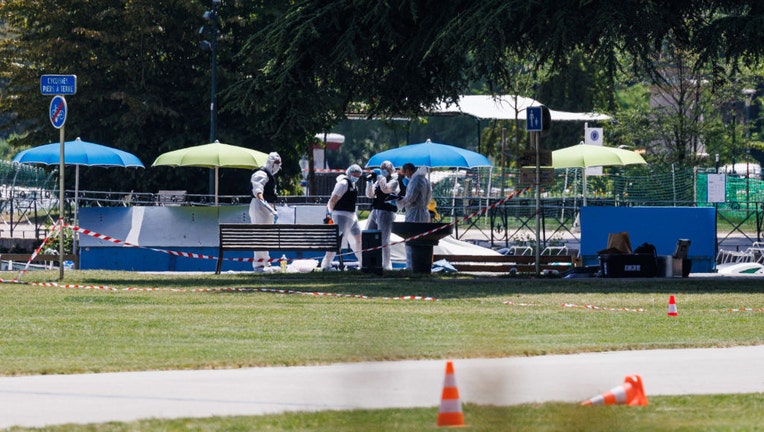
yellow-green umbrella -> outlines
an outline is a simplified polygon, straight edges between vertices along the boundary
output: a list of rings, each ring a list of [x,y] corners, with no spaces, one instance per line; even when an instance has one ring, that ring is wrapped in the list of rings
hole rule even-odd
[[[583,168],[583,205],[586,206],[586,173],[585,169],[589,167],[608,166],[619,166],[641,164],[648,164],[638,152],[618,148],[587,144],[579,144],[557,150],[552,151],[552,164],[554,168]]]
[[[557,150],[552,151],[552,163],[554,168],[583,168],[601,166],[618,166],[647,163],[638,152],[618,148],[586,144],[578,144],[572,146]]]
[[[153,162],[152,166],[186,166],[215,168],[215,205],[218,205],[218,168],[231,168],[254,169],[266,165],[268,154],[252,149],[217,142],[172,151],[162,154]]]

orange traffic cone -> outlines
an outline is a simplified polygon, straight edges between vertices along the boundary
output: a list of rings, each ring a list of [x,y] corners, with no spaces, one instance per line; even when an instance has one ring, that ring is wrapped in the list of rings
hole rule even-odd
[[[442,395],[437,421],[437,426],[465,426],[458,390],[454,374],[453,362],[448,360],[447,364]]]
[[[674,295],[671,295],[669,301],[668,307],[668,311],[667,315],[670,316],[677,316],[678,314]]]
[[[648,401],[645,393],[640,375],[631,375],[624,378],[624,384],[620,385],[601,395],[592,398],[581,403],[581,405],[608,405],[623,404],[631,406],[648,406]]]

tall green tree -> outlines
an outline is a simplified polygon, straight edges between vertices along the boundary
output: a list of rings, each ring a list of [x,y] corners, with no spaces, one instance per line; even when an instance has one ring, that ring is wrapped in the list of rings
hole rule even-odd
[[[226,0],[220,6],[218,58],[219,115],[218,136],[221,141],[267,151],[278,150],[286,160],[285,168],[296,171],[296,160],[312,148],[315,133],[330,129],[351,110],[373,116],[417,116],[436,103],[453,101],[477,84],[489,92],[504,93],[514,88],[522,71],[552,71],[561,81],[572,77],[575,52],[587,52],[587,61],[599,67],[583,69],[586,76],[596,75],[612,93],[593,95],[593,108],[614,107],[614,75],[625,55],[644,70],[653,68],[654,53],[660,51],[668,34],[676,35],[702,64],[758,60],[762,53],[762,7],[759,0],[602,1],[504,0],[467,1],[401,0],[395,2],[371,0],[280,0],[265,2]],[[57,135],[46,119],[49,100],[38,93],[38,77],[46,72],[78,75],[78,93],[69,99],[68,137],[79,137],[132,151],[148,164],[161,152],[206,142],[209,138],[210,54],[199,49],[202,14],[210,5],[209,0],[6,0],[0,3],[0,15],[5,33],[0,41],[1,113],[14,119],[3,127],[24,132],[10,141],[17,147],[56,141]],[[207,192],[206,170],[155,168],[116,176],[105,188],[149,190],[172,186],[198,193]],[[247,172],[231,170],[221,185],[221,193],[247,193]],[[83,176],[93,184],[105,184],[101,172],[92,169]],[[580,98],[572,85],[562,95],[569,100]]]
[[[476,2],[464,0],[445,2],[426,0],[406,0],[393,3],[363,0],[353,2],[304,0],[295,2],[289,11],[252,38],[243,51],[248,57],[266,59],[264,63],[254,63],[250,84],[241,86],[240,105],[247,109],[248,92],[267,88],[270,103],[289,99],[295,95],[321,102],[325,111],[340,117],[352,101],[362,102],[371,115],[415,114],[443,100],[453,100],[466,89],[471,81],[483,80],[498,89],[511,88],[515,72],[511,60],[515,58],[533,58],[537,68],[549,63],[562,65],[576,48],[587,48],[595,58],[612,59],[614,46],[634,52],[637,57],[646,59],[669,29],[685,25],[685,17],[694,13],[696,6],[691,1],[671,2],[658,7],[652,2],[633,0],[622,2],[579,2],[500,0]],[[269,116],[272,123],[285,127],[304,117],[298,104],[286,104]]]
[[[499,93],[512,88],[518,77],[516,58],[529,62],[530,70],[563,70],[575,52],[585,52],[590,63],[600,65],[589,74],[596,73],[606,91],[597,96],[596,106],[615,109],[615,79],[620,68],[634,67],[650,72],[655,71],[654,54],[660,51],[668,35],[679,38],[697,57],[698,62],[718,61],[722,53],[731,63],[740,58],[758,58],[763,52],[757,44],[761,31],[756,25],[764,16],[759,1],[704,0],[660,1],[628,0],[618,2],[545,0],[532,2],[521,0],[452,1],[404,0],[396,2],[325,0],[296,0],[284,14],[251,38],[241,55],[251,61],[249,77],[237,87],[236,104],[244,111],[260,109],[265,123],[274,134],[313,131],[343,117],[353,103],[359,103],[369,116],[416,115],[439,102],[452,102],[475,82],[485,82],[489,91]],[[620,63],[626,57],[632,64]]]
[[[3,41],[1,71],[9,84],[3,89],[2,109],[25,123],[25,134],[12,142],[17,146],[31,146],[58,141],[58,134],[49,123],[46,111],[50,98],[39,94],[39,77],[44,74],[77,74],[77,94],[67,97],[69,115],[65,127],[67,140],[79,136],[86,140],[116,147],[136,154],[148,166],[160,152],[200,142],[205,135],[207,97],[202,90],[209,88],[205,79],[206,60],[198,48],[195,29],[203,9],[195,3],[139,0],[118,2],[103,0],[88,1],[10,0],[2,4],[2,16],[10,31],[10,37]],[[116,176],[110,188],[128,190],[156,182],[157,169]],[[87,184],[98,184],[102,173],[92,169],[82,175]],[[172,178],[174,172],[164,173]]]
[[[50,98],[39,93],[39,79],[42,74],[77,74],[77,93],[67,98],[69,113],[65,128],[67,140],[79,136],[86,140],[116,147],[134,153],[148,166],[163,152],[206,143],[210,137],[211,61],[210,51],[201,49],[201,41],[210,39],[209,22],[202,18],[211,5],[210,1],[182,0],[5,0],[0,6],[5,33],[0,43],[0,74],[5,84],[0,91],[0,112],[14,116],[8,128],[22,125],[23,134],[11,139],[16,149],[58,141],[58,133],[48,122],[47,109]],[[262,24],[257,20],[270,18],[284,2],[261,5],[242,2],[225,2],[219,6],[218,32],[217,83],[220,90],[241,79],[234,53],[240,49],[249,35]],[[209,193],[208,169],[156,167],[104,176],[103,169],[92,168],[82,171],[83,188],[95,187],[99,190],[144,191],[173,188],[186,189],[192,193]],[[221,141],[265,151],[274,150],[258,129],[237,111],[226,111],[224,106],[218,106],[217,138]],[[247,194],[249,189],[247,170],[223,170],[221,193]]]

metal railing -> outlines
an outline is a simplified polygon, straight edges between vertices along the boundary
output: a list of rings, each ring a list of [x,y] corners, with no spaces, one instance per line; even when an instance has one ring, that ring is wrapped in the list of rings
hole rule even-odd
[[[493,248],[503,248],[535,242],[535,199],[522,195],[498,205],[499,198],[465,197],[436,197],[439,222],[454,222],[454,238]],[[25,189],[6,194],[0,198],[0,236],[15,238],[43,238],[58,218],[58,192],[54,191]],[[760,202],[745,202],[735,207],[717,208],[717,244],[732,249],[744,249],[754,242],[761,242],[764,222],[764,204]],[[214,202],[214,196],[172,191],[176,194],[126,192],[79,191],[78,208],[176,205],[189,206],[211,206]],[[540,202],[541,222],[540,236],[542,248],[581,242],[578,224],[579,201],[560,198],[542,198]],[[326,204],[329,196],[283,196],[279,202],[289,205],[307,205]],[[588,206],[667,206],[665,202],[621,202],[611,199],[589,199]],[[250,196],[218,196],[219,206],[243,205],[250,202]],[[65,215],[68,220],[73,218],[75,199],[73,191],[66,191]],[[359,196],[359,209],[362,214],[369,210],[370,200]],[[682,202],[682,206],[708,206],[707,203]]]

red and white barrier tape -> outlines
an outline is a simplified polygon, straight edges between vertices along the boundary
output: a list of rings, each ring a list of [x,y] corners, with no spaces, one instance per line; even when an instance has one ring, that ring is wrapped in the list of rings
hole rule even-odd
[[[132,244],[116,238],[77,226],[64,223],[63,219],[59,219],[58,224],[54,226],[49,235],[44,239],[42,243],[32,255],[24,268],[19,274],[17,279],[21,279],[21,277],[27,270],[33,259],[37,256],[44,246],[57,232],[61,232],[65,228],[69,228],[76,232],[116,244],[120,244],[127,247],[134,247],[186,258],[218,260],[218,256],[207,255],[194,253],[147,247]],[[466,221],[480,214],[486,213],[489,210],[495,208],[529,190],[530,188],[513,191],[510,195],[498,201],[490,206],[482,208],[466,216],[461,219],[442,226],[400,241],[359,251],[358,253],[368,252],[419,239],[425,236],[447,228],[461,222]],[[242,262],[263,262],[274,263],[281,260],[278,258],[262,259],[246,258],[230,258],[222,258],[227,261]],[[349,252],[337,255],[343,256],[353,254],[356,252]]]
[[[521,303],[517,303],[510,301],[504,301],[503,304],[517,306],[541,306],[538,304]]]
[[[90,290],[115,291],[171,292],[182,293],[227,292],[254,292],[303,295],[319,297],[331,297],[348,298],[394,300],[406,300],[439,301],[437,298],[425,296],[374,297],[357,294],[348,294],[317,292],[307,292],[303,291],[259,288],[204,288],[188,289],[176,288],[132,287],[118,288],[105,285],[101,286],[90,285],[62,284],[54,282],[24,282],[16,279],[8,280],[0,279],[0,283],[9,283],[35,286]],[[565,303],[561,307],[611,311],[646,312],[646,309],[620,308],[609,308],[592,305],[580,305]],[[729,312],[764,312],[764,308],[736,308],[725,310]],[[515,303],[511,301],[504,301],[502,304],[518,306],[541,306],[540,304],[522,303]]]
[[[481,208],[461,219],[442,226],[400,241],[372,248],[362,250],[359,253],[371,251],[404,243],[419,239],[428,235],[466,221],[480,214],[483,214],[492,209],[495,208],[529,190],[531,188],[525,188],[525,189],[513,191],[512,193],[493,204],[487,207]],[[348,255],[351,253],[347,253],[344,255]]]
[[[20,280],[23,275],[27,272],[31,263],[39,254],[46,244],[58,235],[61,240],[63,237],[61,234],[64,224],[63,218],[60,218],[43,240],[39,247],[35,250],[26,263],[23,269],[18,274],[16,279]]]
[[[215,292],[256,292],[280,294],[286,294],[303,295],[319,297],[329,297],[390,300],[410,300],[439,301],[436,298],[423,296],[375,297],[357,294],[349,294],[318,292],[308,292],[296,290],[282,289],[254,288],[206,288],[186,289],[178,288],[132,287],[118,288],[105,285],[98,286],[94,285],[60,284],[55,282],[29,282],[28,285],[69,289],[95,290],[108,291],[135,291],[152,292],[156,291],[186,293]],[[9,282],[20,283],[17,281],[7,281]]]
[[[345,173],[347,169],[331,169],[315,168],[314,171],[316,173]],[[307,168],[302,170],[303,172],[307,172],[308,170]]]
[[[182,257],[204,259],[217,259],[217,256],[206,255],[194,253],[147,247],[145,247],[129,243],[119,239],[115,238],[73,225],[65,224],[65,226],[73,230],[92,237],[117,244],[121,244],[127,247],[131,247],[140,248]]]
[[[597,310],[612,311],[617,311],[638,312],[645,312],[645,309],[617,308],[610,308],[602,307],[591,305],[579,305],[564,303],[561,307],[576,308],[580,308]]]

